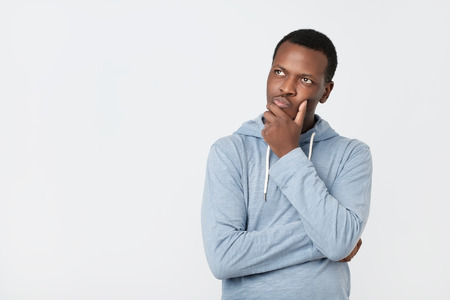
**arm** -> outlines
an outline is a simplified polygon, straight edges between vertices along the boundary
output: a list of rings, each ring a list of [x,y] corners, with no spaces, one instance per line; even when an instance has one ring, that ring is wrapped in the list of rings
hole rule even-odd
[[[299,148],[293,150],[281,158],[270,170],[271,177],[296,209],[302,219],[305,230],[317,248],[325,255],[332,260],[339,261],[351,253],[360,238],[368,217],[369,211],[372,167],[370,151],[367,146],[361,145],[352,150],[349,154],[332,186],[328,190],[324,183],[319,177],[313,165]]]
[[[263,137],[280,159],[270,170],[271,177],[296,209],[303,222],[306,231],[316,247],[330,259],[337,261],[349,261],[359,249],[358,242],[367,221],[369,211],[372,168],[370,149],[364,145],[358,145],[347,156],[340,171],[329,191],[325,184],[319,177],[313,165],[298,146],[306,112],[307,100],[300,104],[295,120],[290,119],[288,115],[274,104],[267,104],[268,111],[263,115],[266,119],[265,127],[262,132]]]
[[[213,273],[217,278],[222,279],[243,276],[270,271],[325,257],[318,251],[306,233],[302,222],[294,222],[286,225],[274,226],[266,230],[254,232],[246,231],[247,213],[247,207],[244,192],[242,168],[237,154],[240,150],[230,151],[225,151],[217,144],[212,147],[208,160],[202,207],[202,228],[205,252],[210,267]],[[234,146],[229,145],[228,149]]]

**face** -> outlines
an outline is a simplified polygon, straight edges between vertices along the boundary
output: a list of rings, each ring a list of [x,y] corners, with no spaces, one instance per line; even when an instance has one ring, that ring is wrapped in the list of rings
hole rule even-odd
[[[298,111],[298,107],[302,102],[307,101],[307,110],[305,118],[305,123],[314,122],[314,115],[316,107],[318,103],[325,103],[333,87],[333,82],[325,83],[325,73],[327,65],[327,57],[322,52],[314,50],[289,42],[284,42],[279,48],[274,59],[267,81],[267,104],[273,103],[282,109],[288,114],[290,118],[294,119]]]

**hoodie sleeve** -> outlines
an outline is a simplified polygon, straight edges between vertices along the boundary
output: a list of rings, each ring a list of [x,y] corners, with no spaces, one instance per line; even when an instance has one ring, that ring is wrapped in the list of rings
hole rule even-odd
[[[270,169],[270,176],[276,183],[283,193],[297,210],[303,223],[304,228],[316,247],[327,257],[331,260],[338,261],[346,257],[353,249],[361,236],[369,215],[370,197],[372,173],[372,161],[369,147],[359,141],[353,140],[346,145],[344,150],[334,160],[339,161],[339,167],[333,182],[328,183],[329,189],[319,176],[314,166],[307,158],[300,148],[295,149],[277,161]],[[332,153],[339,153],[333,146]]]
[[[211,149],[208,159],[202,207],[202,231],[205,251],[208,263],[215,277],[222,279],[237,277],[266,272],[325,257],[315,248],[301,221],[278,226],[274,226],[266,230],[249,232],[246,228],[247,218],[247,208],[245,194],[245,184],[243,178],[241,156],[237,154],[243,149],[235,149],[223,148],[215,144]]]

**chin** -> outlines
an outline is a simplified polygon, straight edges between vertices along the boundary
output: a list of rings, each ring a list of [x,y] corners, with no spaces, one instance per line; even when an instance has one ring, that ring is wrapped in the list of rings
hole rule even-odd
[[[298,111],[298,107],[297,110],[293,112],[289,110],[283,110],[290,118],[290,119],[294,120],[296,117]]]

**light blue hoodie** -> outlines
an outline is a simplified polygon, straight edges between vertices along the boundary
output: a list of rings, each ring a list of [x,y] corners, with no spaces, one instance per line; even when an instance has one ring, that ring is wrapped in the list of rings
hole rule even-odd
[[[219,139],[211,148],[208,158],[202,208],[202,229],[206,257],[214,276],[223,280],[222,299],[350,299],[350,273],[347,263],[339,262],[351,252],[361,236],[369,215],[372,169],[372,162],[369,147],[360,141],[339,136],[326,121],[316,115],[316,124],[312,129],[301,135],[300,146],[279,159],[274,153],[270,151],[267,193],[266,201],[264,196],[267,144],[260,134],[264,126],[261,116],[244,124],[233,135]],[[314,140],[311,154],[310,149],[311,135]]]

